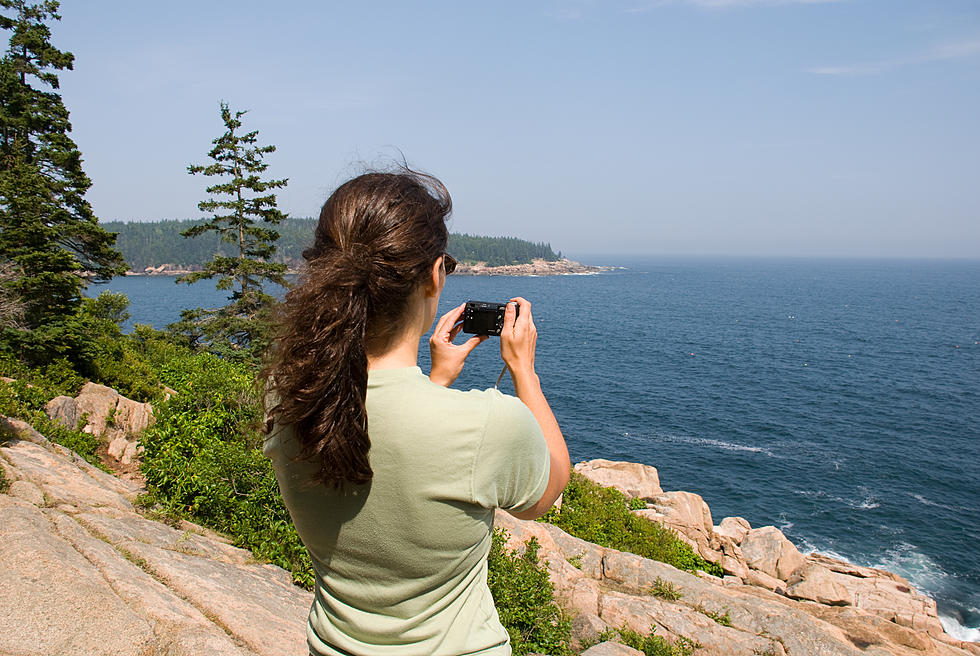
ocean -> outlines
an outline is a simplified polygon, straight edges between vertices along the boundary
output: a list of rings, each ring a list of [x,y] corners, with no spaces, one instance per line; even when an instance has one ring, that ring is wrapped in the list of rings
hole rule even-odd
[[[538,332],[537,370],[568,443],[573,462],[595,458],[644,462],[658,468],[664,489],[696,492],[709,504],[715,524],[727,515],[743,516],[755,527],[776,525],[804,552],[815,551],[899,573],[937,600],[945,628],[959,639],[980,639],[980,261],[743,259],[607,259],[591,262],[622,267],[596,275],[545,277],[449,277],[441,302],[441,313],[466,300],[504,301],[517,294],[531,300]],[[171,277],[127,277],[90,289],[90,295],[108,289],[129,295],[133,321],[161,327],[177,319],[181,308],[220,306],[227,295],[206,282],[177,286]],[[492,387],[502,365],[493,339],[475,349],[456,387]],[[423,342],[421,367],[428,369],[428,350]],[[506,376],[501,389],[512,391]]]

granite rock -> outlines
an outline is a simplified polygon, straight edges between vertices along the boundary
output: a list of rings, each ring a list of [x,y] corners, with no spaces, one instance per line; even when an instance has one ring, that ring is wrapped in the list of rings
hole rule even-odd
[[[574,471],[602,486],[615,488],[630,498],[637,498],[645,500],[652,500],[663,493],[659,480],[659,475],[657,469],[651,466],[637,463],[612,461],[603,459],[596,459],[579,463],[574,466]]]

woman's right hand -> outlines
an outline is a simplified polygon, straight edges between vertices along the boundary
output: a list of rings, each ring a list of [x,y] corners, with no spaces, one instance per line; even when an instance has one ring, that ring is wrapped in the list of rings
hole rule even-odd
[[[505,310],[504,321],[500,336],[500,346],[502,358],[510,371],[516,384],[519,377],[534,375],[534,364],[537,334],[533,319],[530,302],[522,297],[515,297],[510,300]]]
[[[570,474],[569,456],[563,436],[552,411],[541,389],[540,381],[534,370],[535,353],[537,334],[531,310],[531,303],[524,298],[516,297],[506,307],[500,345],[502,357],[510,370],[517,397],[528,407],[540,427],[549,451],[550,464],[549,481],[541,498],[532,506],[519,513],[511,513],[517,518],[526,520],[535,519],[546,513],[568,483]]]

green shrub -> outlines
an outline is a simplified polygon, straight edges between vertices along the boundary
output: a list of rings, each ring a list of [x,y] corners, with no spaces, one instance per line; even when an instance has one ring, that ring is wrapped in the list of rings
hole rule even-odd
[[[41,406],[55,396],[62,395],[74,396],[84,383],[84,379],[76,372],[69,361],[63,358],[55,360],[42,367],[31,367],[17,360],[8,354],[2,354],[0,358],[0,375],[10,378],[29,386],[33,390],[29,393],[34,400],[44,398]]]
[[[629,510],[625,496],[613,488],[599,486],[580,474],[573,472],[568,485],[564,490],[561,510],[553,509],[539,520],[556,525],[576,537],[597,544],[664,562],[686,571],[702,570],[717,577],[724,573],[719,565],[707,562],[676,536],[674,532],[648,519],[638,516]]]
[[[526,543],[523,555],[505,549],[506,533],[501,529],[494,529],[488,560],[488,582],[501,622],[510,635],[513,653],[518,656],[532,652],[546,653],[555,656],[570,654],[570,621],[556,604],[547,571],[537,560],[539,546],[534,537]]]
[[[6,477],[4,466],[0,466],[0,494],[5,493],[9,490],[10,485],[10,481]],[[2,444],[4,440],[4,436],[0,435],[0,444]]]
[[[647,656],[691,656],[700,645],[690,639],[683,637],[678,638],[675,642],[669,643],[665,638],[652,634],[656,630],[653,626],[650,635],[643,635],[625,628],[617,630],[623,644],[643,652]]]
[[[647,503],[643,499],[637,498],[631,498],[628,502],[629,509],[634,510],[642,510],[647,508]]]
[[[651,595],[670,601],[674,601],[678,600],[683,596],[682,592],[675,587],[672,583],[661,578],[657,577],[651,589]]]
[[[314,582],[312,564],[292,524],[280,495],[270,461],[261,454],[262,436],[258,430],[263,413],[253,389],[253,372],[246,366],[227,362],[209,354],[194,355],[184,348],[169,349],[156,343],[157,355],[167,351],[172,357],[154,363],[162,381],[179,392],[172,399],[158,405],[156,423],[143,434],[143,472],[157,502],[168,512],[187,517],[232,536],[237,545],[251,550],[255,555],[291,571],[296,582],[310,588]]]

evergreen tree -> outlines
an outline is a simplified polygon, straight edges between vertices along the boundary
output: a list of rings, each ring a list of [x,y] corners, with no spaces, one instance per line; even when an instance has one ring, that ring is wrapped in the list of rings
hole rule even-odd
[[[231,245],[235,256],[215,254],[202,271],[179,277],[176,282],[192,283],[204,279],[217,279],[217,288],[233,290],[227,306],[216,309],[183,310],[180,322],[171,326],[172,331],[184,334],[192,344],[230,356],[251,355],[265,346],[268,338],[267,313],[275,299],[262,288],[267,281],[286,287],[285,264],[272,262],[279,234],[274,228],[287,218],[277,209],[276,195],[269,191],[286,187],[287,179],[263,180],[259,176],[269,167],[262,158],[276,149],[274,145],[256,146],[258,131],[240,133],[244,111],[232,112],[226,103],[220,103],[220,114],[227,131],[212,142],[214,146],[208,154],[212,162],[206,165],[190,165],[189,173],[217,177],[218,181],[206,190],[213,196],[197,205],[202,212],[213,214],[209,219],[182,232],[186,238],[212,232],[217,233],[222,241]]]
[[[87,281],[102,282],[126,271],[122,256],[113,248],[115,235],[102,229],[84,195],[92,184],[83,171],[81,154],[70,136],[69,114],[60,97],[57,71],[72,69],[74,56],[51,45],[47,21],[60,19],[57,1],[0,0],[0,28],[10,32],[9,46],[0,60],[0,255],[17,267],[18,275],[3,282],[6,292],[22,300],[25,331],[5,331],[2,343],[30,359],[41,360],[73,351],[77,337],[68,325],[81,303],[81,292]]]

